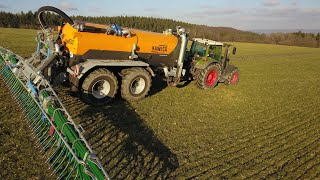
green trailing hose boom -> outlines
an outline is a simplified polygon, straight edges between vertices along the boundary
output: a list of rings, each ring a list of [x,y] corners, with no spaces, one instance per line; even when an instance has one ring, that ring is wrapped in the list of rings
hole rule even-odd
[[[109,179],[108,175],[78,128],[52,88],[46,78],[43,77],[31,63],[34,60],[38,57],[36,52],[31,58],[26,60],[6,49],[0,47],[0,76],[3,80],[20,107],[23,111],[28,122],[34,134],[38,139],[39,145],[47,155],[53,175],[60,179]]]
[[[110,179],[107,173],[92,149],[84,137],[82,132],[78,126],[72,119],[70,115],[51,86],[52,78],[63,77],[63,74],[54,74],[57,64],[64,65],[60,55],[62,54],[59,42],[59,37],[54,41],[54,31],[44,24],[43,14],[47,11],[52,11],[61,15],[66,20],[67,16],[61,11],[51,7],[41,7],[38,12],[40,22],[42,26],[42,31],[38,33],[36,40],[38,44],[37,49],[29,59],[25,59],[0,46],[0,77],[6,85],[23,112],[35,137],[37,137],[40,146],[46,154],[53,176],[59,179],[96,179],[100,180],[105,179]]]

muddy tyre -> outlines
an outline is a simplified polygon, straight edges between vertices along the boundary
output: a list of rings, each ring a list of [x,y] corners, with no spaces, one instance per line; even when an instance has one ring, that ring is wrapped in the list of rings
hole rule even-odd
[[[141,68],[131,68],[124,71],[123,70],[124,74],[122,79],[121,90],[121,94],[122,98],[128,101],[136,101],[142,99],[146,97],[150,89],[152,80],[150,74],[145,69]]]
[[[117,91],[118,86],[118,82],[116,77],[113,73],[106,69],[97,69],[90,73],[84,80],[82,84],[81,95],[82,100],[86,103],[91,105],[98,106],[104,105],[114,97]]]
[[[197,86],[201,89],[205,89],[214,88],[217,84],[220,77],[221,73],[219,66],[215,64],[211,64],[213,65],[210,65],[204,69],[202,69],[199,73],[197,79],[196,77],[196,82]]]
[[[230,73],[226,74],[226,78],[224,83],[226,84],[224,85],[236,85],[239,81],[239,72],[238,68],[234,68]]]

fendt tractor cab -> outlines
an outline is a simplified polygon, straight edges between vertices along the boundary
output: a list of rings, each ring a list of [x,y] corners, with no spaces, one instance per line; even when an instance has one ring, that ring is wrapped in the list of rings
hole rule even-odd
[[[191,68],[191,73],[197,81],[197,86],[202,89],[206,89],[211,88],[216,86],[218,82],[223,82],[227,85],[233,84],[237,84],[239,80],[239,72],[238,68],[234,66],[229,64],[230,58],[229,60],[230,54],[230,49],[232,45],[224,43],[206,39],[200,38],[194,38],[190,40],[187,47],[189,59],[192,59]],[[233,47],[232,54],[235,55],[236,53],[236,47]]]
[[[190,44],[188,45],[192,46],[190,48],[191,54],[197,55],[200,59],[208,59],[212,60],[216,59],[220,59],[222,55],[222,51],[223,43],[215,41],[199,38],[193,38]]]

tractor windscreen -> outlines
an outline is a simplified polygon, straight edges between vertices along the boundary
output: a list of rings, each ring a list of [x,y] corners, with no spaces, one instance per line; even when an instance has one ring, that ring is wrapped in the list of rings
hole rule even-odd
[[[222,46],[218,45],[210,45],[209,48],[209,52],[208,52],[210,57],[214,58],[212,59],[220,60],[222,53],[221,55],[222,51]]]
[[[194,42],[192,46],[191,52],[193,53],[191,54],[196,54],[200,57],[204,57],[206,54],[206,49],[207,49],[205,44],[197,42]]]

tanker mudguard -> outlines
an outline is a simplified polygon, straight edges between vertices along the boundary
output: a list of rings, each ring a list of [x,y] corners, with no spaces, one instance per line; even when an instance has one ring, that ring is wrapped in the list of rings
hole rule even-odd
[[[79,75],[76,77],[79,79],[87,72],[91,69],[95,68],[96,67],[116,67],[120,66],[125,67],[147,67],[150,65],[146,63],[141,61],[125,60],[111,60],[93,59],[88,59],[88,61],[81,63],[77,65],[79,68]]]

